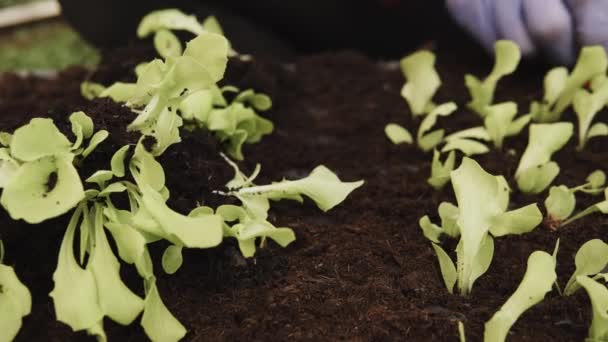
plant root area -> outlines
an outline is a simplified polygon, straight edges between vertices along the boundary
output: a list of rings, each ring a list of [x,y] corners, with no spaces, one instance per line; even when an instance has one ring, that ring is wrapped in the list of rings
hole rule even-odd
[[[278,226],[293,227],[298,239],[284,250],[271,242],[250,259],[240,257],[237,245],[231,240],[212,250],[185,250],[183,267],[171,277],[163,273],[159,263],[165,244],[152,247],[160,294],[169,309],[189,330],[185,341],[457,341],[457,321],[463,321],[468,341],[482,341],[484,324],[516,289],[525,272],[528,255],[537,249],[551,252],[560,238],[557,274],[562,288],[574,270],[574,254],[583,243],[593,238],[608,239],[608,218],[596,213],[555,232],[542,225],[527,235],[502,237],[495,240],[495,254],[489,270],[475,284],[468,298],[447,293],[431,243],[424,238],[417,221],[426,213],[437,223],[437,206],[443,201],[455,201],[450,185],[437,192],[426,183],[433,153],[423,153],[412,145],[392,145],[384,135],[384,126],[390,122],[401,123],[415,133],[420,119],[414,119],[400,93],[404,80],[397,63],[380,63],[349,51],[301,57],[289,65],[259,59],[249,62],[231,61],[225,83],[269,93],[275,103],[271,111],[262,114],[275,122],[275,132],[257,144],[245,146],[241,167],[249,173],[258,162],[263,166],[258,185],[285,178],[296,179],[307,175],[316,165],[325,164],[347,182],[362,179],[367,182],[334,210],[324,214],[308,200],[303,205],[287,201],[273,204],[270,220]],[[90,79],[108,84],[118,80],[133,80],[132,67],[149,56],[149,51],[127,48],[110,53],[96,73],[73,67],[50,79],[4,75],[0,82],[0,130],[11,131],[35,117],[52,117],[63,132],[69,133],[68,114],[81,109],[92,117],[97,129],[108,129],[111,135],[84,163],[83,178],[100,169],[108,169],[111,155],[119,147],[136,141],[137,136],[126,132],[126,126],[135,116],[123,106],[104,99],[89,101],[80,96],[80,82]],[[93,339],[56,321],[49,293],[67,216],[36,225],[12,221],[3,210],[0,215],[0,232],[5,239],[7,264],[12,265],[33,294],[33,311],[25,320],[17,341],[89,341]],[[166,171],[172,209],[185,213],[199,204],[217,206],[229,200],[212,194],[234,176],[219,156],[222,147],[207,132],[184,133],[182,144],[173,145],[160,159]],[[508,341],[582,341],[586,336],[592,310],[584,290],[565,298],[554,289],[545,300],[525,313],[511,329]],[[449,132],[483,124],[480,118],[465,107],[469,98],[464,83],[464,73],[486,76],[493,62],[480,52],[447,47],[437,49],[438,67],[443,83],[435,102],[456,101],[460,110],[438,123]],[[608,138],[593,139],[583,152],[574,152],[575,139],[553,157],[563,169],[554,184],[579,185],[595,169],[608,170]],[[508,100],[518,101],[520,114],[526,111],[531,100],[542,98],[542,79],[547,67],[527,64],[498,84],[496,103]],[[515,190],[514,172],[527,143],[527,133],[505,140],[505,148],[476,158],[489,173],[504,175]],[[147,338],[137,322],[125,328],[106,319],[105,326],[110,341],[143,341]],[[544,212],[544,196],[523,195],[514,190],[511,196],[512,209],[536,202]],[[126,283],[141,296],[144,288],[133,267],[123,264],[122,271]],[[577,211],[602,198],[578,195]],[[454,250],[456,241],[445,241],[444,248]],[[575,116],[568,111],[564,118],[573,121]]]

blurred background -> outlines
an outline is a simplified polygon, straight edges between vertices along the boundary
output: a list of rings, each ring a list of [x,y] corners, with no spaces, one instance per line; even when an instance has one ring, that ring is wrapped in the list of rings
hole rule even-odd
[[[67,23],[60,15],[61,10],[59,3],[53,0],[0,0],[0,72],[11,71],[36,70],[58,70],[74,64],[90,66],[94,66],[99,60],[99,55],[96,49],[82,39]]]

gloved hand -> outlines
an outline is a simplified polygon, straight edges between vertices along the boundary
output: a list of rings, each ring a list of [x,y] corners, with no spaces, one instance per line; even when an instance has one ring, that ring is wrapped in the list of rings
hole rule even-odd
[[[562,64],[573,64],[578,54],[578,50],[581,46],[601,44],[608,49],[608,0],[446,0],[447,7],[455,20],[467,30],[487,49],[492,51],[495,40],[506,39],[515,41],[519,46],[524,56],[532,56],[540,54],[546,55],[555,62]]]

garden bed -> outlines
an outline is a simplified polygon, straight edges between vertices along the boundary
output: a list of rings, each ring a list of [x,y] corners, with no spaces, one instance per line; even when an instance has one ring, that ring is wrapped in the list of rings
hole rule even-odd
[[[515,290],[525,271],[527,258],[534,250],[552,251],[557,239],[561,238],[557,270],[560,285],[564,285],[574,270],[574,254],[583,243],[594,238],[608,239],[606,215],[591,215],[555,232],[541,226],[530,234],[497,238],[493,262],[488,272],[479,278],[469,298],[449,294],[445,288],[434,251],[417,224],[420,217],[429,213],[433,219],[439,202],[454,199],[449,186],[439,193],[425,183],[430,174],[431,154],[424,154],[413,145],[392,145],[382,131],[389,121],[415,127],[407,105],[399,93],[405,79],[395,63],[376,63],[354,52],[341,52],[300,58],[292,64],[282,65],[271,61],[231,62],[227,76],[230,84],[269,93],[274,102],[273,109],[264,115],[275,123],[275,132],[257,144],[245,146],[246,161],[240,165],[250,172],[257,162],[262,164],[261,183],[283,178],[301,178],[318,164],[326,165],[346,181],[363,179],[367,182],[342,204],[324,215],[310,201],[301,206],[287,202],[272,206],[270,222],[295,229],[297,240],[283,250],[272,243],[252,259],[243,259],[232,241],[212,250],[186,250],[184,266],[172,277],[158,271],[158,286],[169,309],[190,330],[185,341],[256,340],[456,341],[458,320],[465,324],[468,341],[482,341],[484,324]],[[110,136],[86,164],[85,173],[107,167],[112,152],[124,144],[137,141],[123,129],[134,118],[128,109],[107,100],[87,101],[80,96],[80,83],[92,76],[85,70],[72,67],[54,79],[19,78],[7,74],[0,82],[0,130],[10,131],[38,116],[54,118],[59,127],[68,131],[67,114],[81,109],[92,117],[97,128],[110,130]],[[0,233],[6,237],[6,263],[14,266],[22,281],[30,288],[33,298],[32,314],[26,317],[17,341],[63,341],[92,339],[83,333],[74,334],[69,328],[55,320],[50,293],[58,248],[69,217],[62,217],[37,226],[12,221],[3,210],[0,215]],[[202,133],[185,135],[183,143],[171,146],[161,158],[172,194],[168,204],[182,213],[199,204],[217,205],[226,200],[211,193],[232,178],[232,170],[219,157],[220,146],[208,136]],[[525,313],[511,329],[509,341],[582,341],[587,335],[591,306],[583,290],[570,297],[561,297],[554,289],[546,299]],[[463,106],[469,99],[463,80],[465,72],[484,76],[491,67],[491,59],[474,50],[440,46],[437,52],[439,72],[443,82],[437,97],[438,102],[455,101],[461,108],[448,121],[448,132],[479,125],[479,117]],[[595,138],[583,152],[574,153],[574,139],[554,157],[564,168],[554,184],[579,185],[592,170],[608,168],[608,138]],[[524,112],[531,100],[541,98],[543,67],[526,65],[499,84],[496,101],[516,100]],[[506,140],[504,152],[494,151],[477,159],[489,173],[504,175],[512,186],[515,169],[527,142],[527,133]],[[132,78],[130,71],[147,51],[128,49],[109,55],[93,79],[105,83]],[[146,337],[139,326],[123,327],[106,320],[106,330],[110,341],[143,341]],[[542,209],[543,196],[527,196],[514,192],[510,200],[514,209],[536,200]],[[142,288],[133,267],[123,266],[122,271],[131,289]],[[592,204],[594,199],[583,196],[579,201],[580,208]],[[154,261],[159,259],[163,248],[152,247]]]

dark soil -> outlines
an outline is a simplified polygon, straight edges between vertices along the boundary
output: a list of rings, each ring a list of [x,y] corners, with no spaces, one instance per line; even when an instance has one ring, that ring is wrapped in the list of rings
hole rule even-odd
[[[259,162],[263,167],[259,182],[304,176],[318,164],[325,164],[346,180],[366,179],[366,185],[355,192],[341,205],[325,215],[309,202],[302,206],[291,202],[274,204],[270,219],[278,225],[293,227],[298,240],[284,250],[272,244],[247,262],[239,257],[235,244],[229,241],[216,250],[186,250],[184,266],[174,276],[167,276],[157,267],[160,291],[166,305],[189,330],[187,341],[281,341],[285,340],[414,341],[457,341],[457,321],[463,321],[469,341],[482,341],[483,325],[519,285],[530,253],[536,250],[552,251],[558,237],[561,241],[558,262],[559,283],[563,286],[574,269],[574,254],[585,241],[594,238],[607,239],[608,217],[593,215],[556,232],[540,227],[528,235],[498,238],[491,269],[477,281],[469,298],[448,294],[443,284],[435,254],[416,223],[425,213],[435,217],[439,202],[454,199],[450,187],[438,193],[425,183],[430,171],[431,155],[422,153],[413,146],[394,146],[384,137],[383,128],[387,122],[398,122],[416,131],[405,101],[398,95],[404,80],[396,65],[378,64],[356,53],[344,52],[301,58],[293,64],[281,66],[270,62],[233,63],[228,73],[229,83],[271,93],[275,106],[267,115],[275,122],[276,131],[260,143],[246,147],[244,168],[250,170]],[[65,129],[69,112],[82,109],[92,116],[98,128],[110,129],[111,136],[86,163],[86,170],[107,168],[112,151],[136,138],[123,131],[133,115],[121,106],[104,100],[86,101],[79,96],[79,81],[91,77],[85,70],[71,69],[61,74],[57,80],[24,79],[6,75],[0,83],[0,129],[12,130],[35,116],[51,116]],[[7,260],[33,292],[33,313],[25,319],[18,341],[63,341],[91,339],[81,333],[75,334],[55,319],[49,294],[59,245],[68,218],[61,218],[36,226],[12,222],[3,211],[0,215],[0,231],[6,236]],[[172,146],[162,158],[171,192],[170,205],[183,213],[201,202],[216,205],[223,200],[212,196],[209,190],[220,189],[233,173],[217,156],[219,148],[212,138],[202,133],[186,136],[183,143]],[[586,336],[591,307],[583,290],[571,297],[562,297],[554,290],[544,301],[524,314],[511,330],[509,341],[581,341]],[[465,71],[484,76],[491,67],[485,55],[445,48],[438,51],[439,68],[443,81],[438,101],[455,100],[461,107],[457,113],[440,123],[451,131],[480,124],[481,120],[465,108],[468,97],[463,80]],[[608,169],[608,139],[598,138],[582,153],[574,153],[573,142],[555,156],[562,168],[557,184],[578,185],[596,168]],[[512,98],[520,102],[520,112],[526,112],[529,101],[541,97],[543,67],[526,65],[499,85],[497,102]],[[488,172],[505,175],[510,181],[527,141],[526,135],[506,140],[505,152],[495,151],[477,159]],[[124,328],[106,320],[106,329],[111,341],[142,341],[146,338],[138,324]],[[105,65],[97,79],[129,78],[130,63]],[[514,192],[511,197],[513,208],[537,201],[542,208],[543,196],[525,196]],[[125,277],[133,289],[142,290],[133,268],[123,266]],[[579,196],[580,208],[600,199]],[[161,246],[152,249],[158,264]]]

